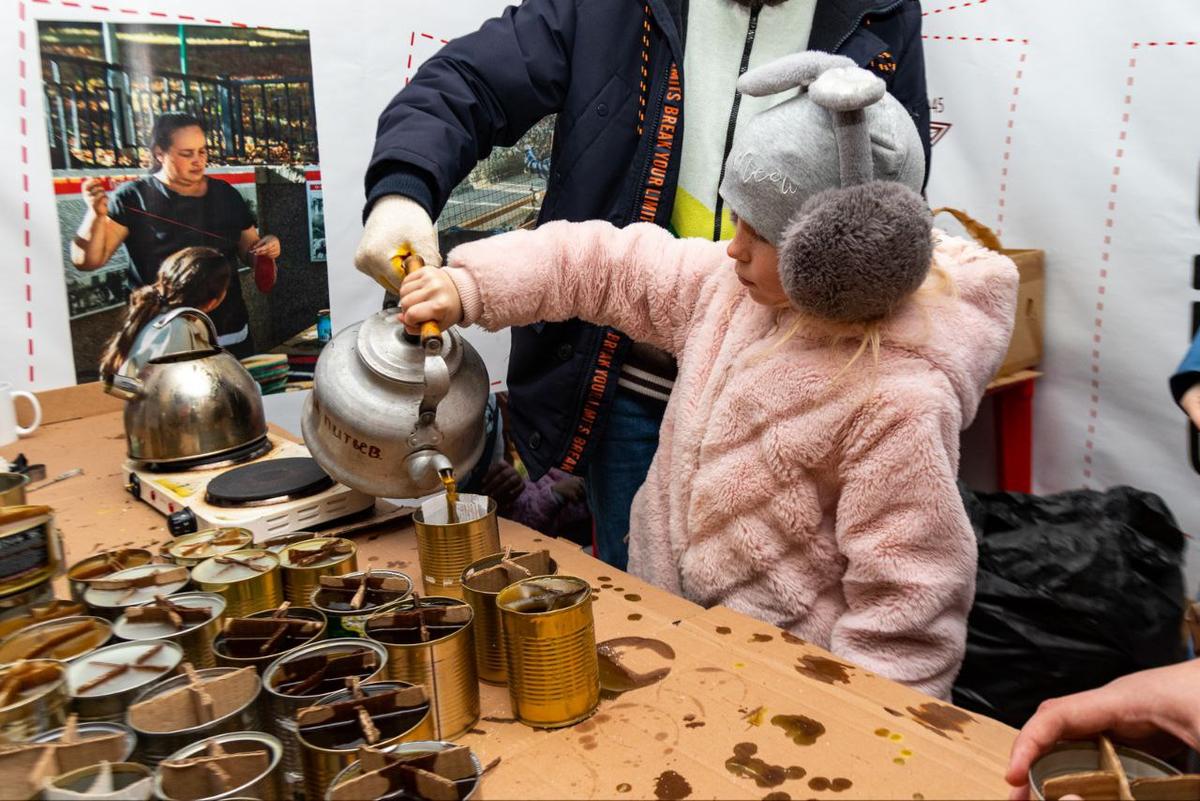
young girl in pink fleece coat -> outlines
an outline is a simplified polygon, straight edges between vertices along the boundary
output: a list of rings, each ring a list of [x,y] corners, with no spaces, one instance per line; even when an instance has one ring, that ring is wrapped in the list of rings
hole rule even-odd
[[[924,170],[920,142],[908,116],[873,77],[842,58],[809,52],[743,75],[741,91],[764,94],[798,86],[802,91],[739,128],[720,191],[736,218],[736,235],[728,244],[684,239],[646,223],[618,229],[605,222],[556,222],[458,247],[444,271],[419,271],[403,283],[405,323],[479,324],[488,329],[575,317],[616,328],[676,355],[680,371],[663,421],[659,449],[631,513],[629,572],[705,606],[721,604],[781,627],[862,667],[945,699],[962,660],[976,565],[976,544],[956,487],[960,430],[968,424],[1007,347],[1014,311],[1018,276],[1010,260],[967,242],[932,232],[928,210],[917,194]]]

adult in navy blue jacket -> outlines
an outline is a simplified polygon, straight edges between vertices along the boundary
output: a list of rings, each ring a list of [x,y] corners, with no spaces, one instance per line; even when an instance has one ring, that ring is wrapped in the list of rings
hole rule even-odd
[[[408,242],[428,263],[441,264],[432,219],[438,216],[452,190],[495,145],[510,146],[545,115],[557,114],[548,182],[539,221],[604,219],[621,226],[642,220],[668,226],[679,178],[688,76],[684,72],[689,0],[525,0],[471,34],[452,41],[429,59],[382,113],[367,179],[366,227],[355,261],[360,270],[393,287],[388,257],[399,243]],[[574,320],[514,329],[509,378],[512,435],[533,479],[554,468],[586,476],[602,559],[624,569],[629,507],[656,450],[658,425],[674,375],[671,361],[617,332]],[[807,42],[798,33],[794,48],[838,52],[875,71],[910,112],[925,142],[927,165],[929,120],[918,0],[815,0]],[[750,25],[729,34],[746,40],[740,72],[746,69],[763,0],[690,0],[692,16],[713,11],[699,3],[736,3],[749,9]],[[719,101],[737,117],[737,98],[721,97]],[[776,31],[762,30],[758,38],[779,37]]]
[[[1198,332],[1189,350],[1170,381],[1170,388],[1176,401],[1188,415],[1196,426],[1200,428],[1200,332]]]

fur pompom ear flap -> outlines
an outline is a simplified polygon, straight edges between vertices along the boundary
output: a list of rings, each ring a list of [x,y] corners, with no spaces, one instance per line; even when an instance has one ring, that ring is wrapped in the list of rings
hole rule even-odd
[[[750,96],[765,96],[796,88],[806,88],[827,70],[838,68],[858,68],[851,58],[819,51],[806,51],[783,57],[757,68],[747,71],[737,82],[737,91]]]
[[[896,182],[876,181],[844,188],[826,190],[811,197],[787,224],[780,248],[778,267],[783,287],[797,308],[820,317],[843,322],[864,322],[882,318],[924,282],[932,260],[932,218],[924,200],[910,189]]]

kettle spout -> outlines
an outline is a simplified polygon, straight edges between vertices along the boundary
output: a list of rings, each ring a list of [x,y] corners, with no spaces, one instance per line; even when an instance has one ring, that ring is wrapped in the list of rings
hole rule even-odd
[[[453,464],[442,452],[432,449],[422,449],[411,454],[406,460],[406,464],[409,475],[415,486],[423,488],[435,488],[439,482],[439,476],[443,471],[453,471]]]

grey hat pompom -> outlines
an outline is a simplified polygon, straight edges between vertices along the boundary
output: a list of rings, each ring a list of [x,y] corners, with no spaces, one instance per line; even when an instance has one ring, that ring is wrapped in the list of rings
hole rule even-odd
[[[822,191],[812,196],[790,220],[784,232],[779,253],[779,271],[783,288],[798,309],[835,321],[855,323],[882,318],[925,281],[932,258],[932,218],[924,199],[907,187],[893,181],[874,181],[864,184]]]

